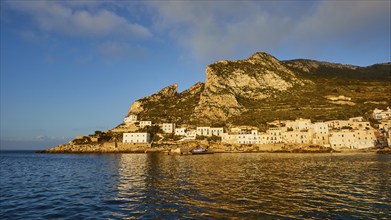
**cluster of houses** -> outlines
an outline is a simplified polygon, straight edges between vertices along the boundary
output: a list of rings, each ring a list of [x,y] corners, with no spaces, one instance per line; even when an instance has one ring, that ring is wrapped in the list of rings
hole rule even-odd
[[[350,118],[349,120],[334,120],[323,122],[313,122],[309,119],[286,120],[284,121],[279,120],[269,123],[269,127],[265,132],[261,132],[256,129],[252,129],[248,127],[233,127],[224,132],[224,127],[197,127],[194,129],[183,127],[176,128],[175,123],[164,123],[159,125],[164,133],[173,133],[183,138],[179,141],[195,140],[197,136],[208,136],[206,137],[216,136],[220,137],[222,143],[231,144],[306,144],[320,145],[337,149],[347,148],[350,149],[362,149],[375,146],[379,138],[383,138],[388,146],[391,146],[391,108],[384,110],[375,109],[373,112],[373,118],[379,121],[378,129],[371,127],[370,123],[361,117]],[[151,135],[147,133],[123,133],[123,143],[151,143]],[[124,123],[134,123],[138,122],[138,127],[152,126],[152,121],[137,121],[137,115],[130,115],[124,119]]]
[[[197,127],[196,129],[192,129],[184,127],[176,128],[176,123],[163,123],[158,125],[162,130],[166,134],[172,134],[183,137],[180,141],[195,140],[197,136],[208,136],[206,137],[216,136],[221,137],[224,131],[224,127]],[[123,133],[123,143],[151,143],[151,135],[145,132],[135,132],[131,133]],[[137,115],[128,115],[124,120],[124,124],[137,124],[138,127],[141,128],[154,125],[151,121],[137,121]]]
[[[259,132],[256,130],[247,131],[249,130],[236,129],[228,133],[224,133],[222,137],[222,143],[239,144],[277,144],[281,143],[294,144],[311,144],[331,147],[335,149],[343,148],[358,149],[373,147],[377,139],[375,131],[377,131],[370,126],[371,125],[360,117],[358,118],[352,118],[348,120],[338,120],[323,122],[317,122],[313,123],[308,119],[298,119],[294,121],[276,121],[268,124],[271,126],[266,132]]]
[[[151,136],[152,135],[146,132],[134,132],[132,133],[123,133],[123,143],[149,143],[152,141]],[[125,116],[124,123],[127,124],[136,124],[140,128],[144,128],[148,126],[153,126],[152,121],[138,121],[137,119],[137,115],[132,114],[126,117]],[[159,125],[163,132],[166,133],[173,133],[175,130],[175,123],[164,123]]]

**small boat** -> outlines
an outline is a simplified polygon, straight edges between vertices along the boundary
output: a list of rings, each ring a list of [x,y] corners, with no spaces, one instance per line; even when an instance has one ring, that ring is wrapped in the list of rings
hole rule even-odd
[[[192,149],[191,152],[193,154],[213,154],[213,152],[209,152],[207,148],[199,147]]]

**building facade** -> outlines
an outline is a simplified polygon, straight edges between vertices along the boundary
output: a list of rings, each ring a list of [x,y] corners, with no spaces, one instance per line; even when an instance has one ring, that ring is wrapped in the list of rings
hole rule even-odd
[[[221,128],[216,127],[212,127],[211,129],[210,127],[210,131],[211,135],[218,136],[220,136],[221,137],[224,131],[224,130],[221,126]]]
[[[152,122],[150,121],[140,121],[139,123],[139,127],[142,128],[146,127],[147,126],[152,126]]]
[[[391,120],[382,120],[381,122],[380,120],[379,129],[380,129],[387,132],[387,131],[391,130]]]
[[[137,115],[134,115],[132,114],[124,118],[124,123],[133,123],[137,122]]]
[[[175,131],[175,123],[164,123],[161,125],[160,126],[164,133],[174,133]]]
[[[186,134],[187,129],[185,128],[175,128],[175,135],[181,136],[185,136]]]
[[[214,135],[215,136],[220,136],[220,138],[223,134],[224,130],[222,127],[197,127],[196,130],[197,135],[202,136],[210,136]]]
[[[238,139],[238,144],[259,144],[258,131],[256,130],[252,130],[251,133],[241,134],[239,134],[237,135]]]
[[[286,127],[295,130],[293,131],[307,130],[309,129],[311,124],[311,120],[309,119],[303,119],[301,118],[294,121],[286,121],[285,124]]]
[[[150,143],[151,141],[151,135],[148,133],[124,133],[123,136],[123,143]]]
[[[222,137],[222,143],[233,144],[237,144],[238,142],[238,135],[240,134],[234,133],[230,133],[232,134],[227,133],[223,133],[221,137]]]
[[[386,119],[391,119],[391,110],[388,106],[386,110],[381,110],[376,108],[373,112],[373,118],[377,120]]]
[[[312,132],[308,130],[303,130],[299,131],[295,130],[297,131],[288,131],[283,134],[283,139],[285,143],[306,144],[311,144],[312,142]]]

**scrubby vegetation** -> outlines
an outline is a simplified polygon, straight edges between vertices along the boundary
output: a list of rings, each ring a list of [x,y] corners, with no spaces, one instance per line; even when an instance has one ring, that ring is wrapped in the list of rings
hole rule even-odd
[[[203,89],[203,85],[201,85],[200,88],[193,93],[189,92],[185,92],[177,94],[173,96],[163,98],[156,102],[152,101],[145,101],[144,106],[145,111],[141,112],[139,115],[140,118],[151,120],[158,123],[169,122],[174,122],[178,124],[187,123],[191,121],[194,110],[198,103],[200,99],[201,92]]]

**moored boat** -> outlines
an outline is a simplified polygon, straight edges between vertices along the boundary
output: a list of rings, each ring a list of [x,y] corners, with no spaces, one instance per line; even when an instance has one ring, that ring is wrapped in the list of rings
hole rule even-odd
[[[192,155],[193,154],[212,154],[214,153],[207,150],[209,149],[201,147],[198,147],[191,150]]]

